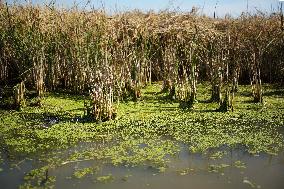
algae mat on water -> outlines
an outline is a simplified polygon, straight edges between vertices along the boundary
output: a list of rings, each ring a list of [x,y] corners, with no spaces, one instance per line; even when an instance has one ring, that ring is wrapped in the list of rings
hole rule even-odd
[[[184,144],[190,153],[207,154],[210,159],[219,159],[227,155],[223,148],[235,149],[241,146],[246,152],[253,154],[265,153],[270,154],[277,154],[283,146],[284,102],[283,90],[275,89],[270,86],[265,86],[264,97],[265,104],[257,104],[250,102],[250,88],[246,86],[241,86],[235,100],[235,111],[226,113],[215,112],[219,104],[207,102],[211,95],[207,92],[209,86],[199,84],[197,102],[192,109],[184,110],[179,108],[179,103],[168,100],[166,94],[160,93],[161,85],[153,84],[142,90],[142,98],[138,102],[126,101],[117,105],[118,115],[116,120],[102,123],[91,123],[82,119],[84,111],[84,97],[62,94],[49,94],[43,99],[41,107],[26,107],[19,111],[0,111],[1,116],[0,121],[1,152],[0,163],[9,164],[9,167],[17,167],[18,163],[30,159],[36,161],[38,165],[33,167],[25,176],[21,188],[38,187],[54,187],[57,178],[48,174],[60,167],[80,162],[95,161],[99,164],[79,169],[75,168],[70,177],[74,179],[81,179],[93,174],[94,182],[111,182],[116,179],[110,174],[104,175],[99,175],[102,165],[109,165],[129,167],[142,166],[149,166],[160,172],[166,172],[172,158],[178,156],[180,151],[180,144]],[[217,172],[226,168],[227,164],[209,165],[208,172]],[[188,174],[192,168],[177,170],[181,175]],[[236,162],[236,167],[245,167],[242,162]],[[84,144],[85,148],[75,147]],[[0,172],[6,172],[1,167]]]

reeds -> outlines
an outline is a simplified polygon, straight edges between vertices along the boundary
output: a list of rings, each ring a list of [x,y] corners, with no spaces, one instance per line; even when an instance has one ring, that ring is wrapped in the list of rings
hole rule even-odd
[[[220,103],[230,99],[228,95],[234,96],[231,91],[236,92],[239,79],[252,82],[252,95],[255,102],[262,102],[261,75],[270,75],[270,81],[280,81],[284,74],[283,47],[283,32],[279,24],[279,15],[266,15],[262,14],[252,15],[243,15],[238,18],[213,19],[191,13],[185,14],[162,12],[158,14],[153,13],[129,12],[110,17],[102,11],[87,11],[74,9],[66,10],[58,10],[53,7],[8,6],[1,4],[0,9],[0,69],[0,80],[2,85],[9,83],[14,85],[23,82],[37,91],[38,96],[42,96],[45,90],[52,91],[61,88],[76,93],[83,93],[89,90],[92,101],[92,116],[98,120],[112,119],[115,112],[113,105],[114,101],[130,96],[135,100],[139,99],[141,95],[140,89],[153,80],[164,80],[164,91],[168,91],[171,97],[187,103],[190,107],[196,101],[197,85],[197,80],[210,80],[212,87],[212,100]],[[221,91],[225,91],[223,96]]]

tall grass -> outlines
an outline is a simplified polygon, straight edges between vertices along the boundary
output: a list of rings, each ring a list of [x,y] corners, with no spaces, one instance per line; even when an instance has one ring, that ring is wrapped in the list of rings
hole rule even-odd
[[[214,19],[198,15],[194,12],[186,14],[163,12],[157,13],[143,13],[136,11],[119,14],[110,17],[102,11],[89,11],[73,9],[67,10],[58,10],[53,7],[15,6],[8,6],[1,3],[0,8],[0,79],[1,85],[15,85],[24,81],[27,88],[34,88],[40,97],[47,91],[52,91],[61,88],[77,93],[89,92],[92,99],[92,117],[105,120],[113,118],[115,111],[113,105],[114,100],[118,100],[130,95],[134,99],[140,98],[140,88],[154,80],[164,80],[164,91],[168,91],[171,97],[175,97],[190,106],[196,101],[196,84],[198,80],[210,80],[212,87],[212,100],[227,104],[225,110],[231,107],[229,97],[233,97],[239,80],[252,83],[252,97],[255,102],[262,102],[262,74],[268,82],[283,82],[284,68],[284,61],[283,46],[284,34],[281,29],[280,14],[268,15],[260,13],[253,15],[245,14],[237,18]]]

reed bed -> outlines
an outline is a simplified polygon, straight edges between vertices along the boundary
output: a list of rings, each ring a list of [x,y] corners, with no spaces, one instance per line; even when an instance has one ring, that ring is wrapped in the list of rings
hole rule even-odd
[[[280,14],[267,15],[260,13],[252,15],[244,14],[237,18],[215,19],[199,15],[194,11],[186,14],[165,12],[155,13],[143,13],[135,11],[109,16],[102,11],[93,10],[89,11],[74,8],[69,10],[57,9],[53,7],[17,6],[8,6],[1,3],[0,8],[0,87],[10,85],[15,86],[20,84],[28,90],[36,89],[38,97],[42,97],[45,91],[52,91],[63,89],[76,93],[90,93],[91,102],[89,114],[97,120],[108,120],[115,117],[114,101],[118,101],[130,96],[135,100],[139,99],[141,95],[140,89],[153,81],[163,80],[163,91],[168,92],[170,98],[175,98],[187,107],[192,107],[196,100],[197,82],[206,80],[210,81],[212,88],[212,101],[220,102],[220,110],[225,111],[232,110],[233,99],[238,87],[238,82],[251,83],[253,102],[263,102],[261,82],[279,83],[284,82],[284,33],[281,27]],[[18,104],[24,100],[14,100]],[[24,94],[19,94],[22,99]],[[18,95],[15,99],[19,99]]]

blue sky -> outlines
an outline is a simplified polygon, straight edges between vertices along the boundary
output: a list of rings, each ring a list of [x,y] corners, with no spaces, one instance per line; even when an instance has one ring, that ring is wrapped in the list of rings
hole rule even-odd
[[[124,11],[128,10],[139,9],[145,11],[152,10],[156,11],[169,9],[168,10],[186,11],[190,11],[192,8],[194,6],[199,8],[199,12],[212,16],[215,10],[218,16],[224,16],[227,12],[233,16],[237,16],[242,12],[247,10],[247,6],[250,12],[253,12],[257,10],[266,11],[266,12],[277,11],[279,8],[279,0],[90,0],[90,2],[87,6],[87,8],[93,7],[98,8],[105,8],[108,12],[112,13]],[[56,4],[61,7],[69,7],[74,5],[74,0],[56,0]],[[76,3],[81,7],[85,6],[88,0],[76,0]],[[31,0],[34,4],[41,4],[51,1],[49,0]],[[30,0],[17,0],[15,2],[22,3]],[[13,2],[15,0],[5,0],[9,3]]]

